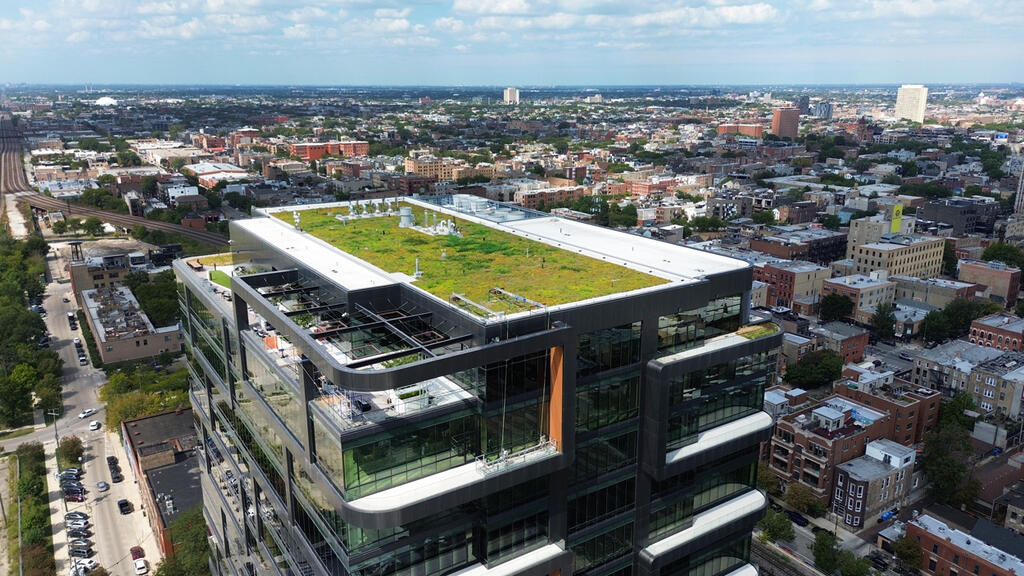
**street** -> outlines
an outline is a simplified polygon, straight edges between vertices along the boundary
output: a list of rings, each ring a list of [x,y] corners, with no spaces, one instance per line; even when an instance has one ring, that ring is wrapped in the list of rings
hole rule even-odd
[[[105,410],[98,397],[99,388],[105,381],[105,374],[89,365],[80,367],[73,339],[82,337],[81,326],[73,332],[70,328],[66,313],[77,310],[66,274],[63,270],[64,260],[52,251],[47,258],[52,280],[48,285],[42,302],[48,316],[44,320],[51,335],[51,348],[59,354],[64,363],[62,381],[63,415],[57,419],[56,427],[41,427],[27,435],[10,439],[0,444],[8,452],[15,450],[20,443],[38,441],[45,445],[57,572],[65,575],[71,568],[64,525],[65,505],[67,511],[81,511],[89,514],[95,554],[92,558],[112,574],[135,574],[128,551],[131,546],[142,545],[152,569],[161,557],[151,530],[140,508],[140,494],[116,430],[107,430],[105,423]],[[88,492],[83,503],[65,503],[56,479],[55,434],[61,437],[72,435],[80,437],[85,445],[82,482]],[[105,460],[107,454],[118,457],[125,480],[113,485]],[[133,503],[135,510],[128,516],[120,515],[116,502],[124,497]],[[96,483],[102,480],[111,485],[110,491],[103,493],[97,492]],[[78,413],[85,408],[96,409],[95,413],[85,418],[78,418]],[[89,424],[94,419],[104,424],[99,431],[89,431]],[[66,295],[70,302],[61,301]]]

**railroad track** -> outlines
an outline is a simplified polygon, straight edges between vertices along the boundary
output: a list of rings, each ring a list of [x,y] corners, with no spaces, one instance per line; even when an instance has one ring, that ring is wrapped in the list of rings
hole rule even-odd
[[[139,225],[151,230],[158,230],[179,234],[203,243],[220,246],[227,245],[228,238],[218,233],[190,228],[175,224],[151,220],[141,217],[69,203],[37,193],[29,185],[22,166],[21,153],[22,149],[20,136],[14,128],[9,117],[0,114],[0,194],[4,197],[0,201],[0,207],[7,201],[24,202],[36,209],[47,211],[61,211],[70,216],[77,217],[96,217],[108,223],[129,229]]]

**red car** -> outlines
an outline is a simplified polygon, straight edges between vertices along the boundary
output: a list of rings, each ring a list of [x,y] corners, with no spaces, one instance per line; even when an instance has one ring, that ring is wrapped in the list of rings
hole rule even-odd
[[[68,502],[84,502],[85,500],[84,495],[80,494],[66,494],[64,499]]]
[[[132,560],[136,560],[144,557],[144,550],[139,546],[135,546],[130,548],[130,552]]]

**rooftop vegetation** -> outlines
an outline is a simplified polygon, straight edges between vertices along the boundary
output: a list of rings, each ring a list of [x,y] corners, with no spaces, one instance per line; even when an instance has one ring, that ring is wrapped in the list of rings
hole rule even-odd
[[[514,295],[549,306],[566,303],[663,284],[666,280],[508,233],[455,217],[460,235],[431,235],[414,229],[400,228],[398,215],[355,219],[343,223],[334,217],[338,214],[348,214],[348,209],[306,209],[299,213],[302,230],[370,263],[387,272],[398,272],[413,275],[418,257],[421,277],[414,282],[416,286],[447,301],[455,293],[496,312],[518,311],[528,307],[514,302],[512,297],[491,294],[492,289],[499,288]],[[278,212],[273,215],[290,224],[294,222],[290,212]],[[424,208],[414,207],[417,224],[422,222]],[[453,218],[448,214],[437,213],[438,221]],[[483,314],[481,310],[469,307],[474,313]]]

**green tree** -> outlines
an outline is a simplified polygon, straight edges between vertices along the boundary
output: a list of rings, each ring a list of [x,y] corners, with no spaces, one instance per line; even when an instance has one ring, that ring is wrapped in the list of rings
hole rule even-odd
[[[927,341],[940,341],[949,338],[953,333],[952,327],[946,315],[940,310],[935,310],[928,313],[923,320],[920,332],[923,339]]]
[[[768,510],[763,518],[758,522],[758,526],[771,541],[790,541],[795,538],[795,534],[792,522],[788,516],[782,513],[772,510]]]
[[[797,362],[789,366],[784,376],[784,381],[791,386],[806,389],[813,389],[829,385],[840,377],[844,363],[843,357],[829,350],[816,350],[807,354]]]
[[[26,386],[9,377],[0,377],[0,420],[8,426],[13,427],[22,424],[31,411],[32,405],[32,385]]]
[[[61,235],[67,233],[67,229],[68,227],[66,221],[62,220],[59,220],[53,223],[52,230],[54,234]]]
[[[145,197],[150,198],[156,196],[158,192],[158,179],[154,176],[145,176],[142,181],[141,191]]]
[[[205,576],[210,574],[208,559],[210,552],[205,519],[202,512],[202,506],[196,506],[190,510],[182,513],[172,521],[169,527],[174,552],[172,556],[163,560],[154,576]]]
[[[793,508],[801,512],[816,515],[822,505],[820,501],[816,498],[810,488],[802,484],[793,482],[788,485],[785,496],[786,502]]]
[[[981,301],[962,299],[954,299],[942,309],[950,324],[951,330],[956,337],[965,334],[969,331],[971,323],[977,318],[1002,311],[1003,307],[993,301]]]
[[[956,271],[958,262],[952,242],[946,241],[943,248],[942,267],[942,273],[948,275],[953,275]]]
[[[947,503],[951,501],[966,482],[967,462],[971,452],[971,447],[968,430],[955,426],[939,427],[926,437],[924,450],[920,460],[922,467],[930,482],[929,491],[931,496],[941,503]]]
[[[854,310],[854,302],[847,296],[834,293],[831,293],[821,298],[819,315],[821,322],[829,322],[842,319],[851,316]]]
[[[841,550],[839,553],[839,568],[841,576],[870,576],[872,565],[870,560],[864,557],[861,557],[848,550]]]
[[[102,174],[97,179],[97,183],[101,186],[105,188],[111,186],[117,185],[117,179],[114,175],[110,174]]]
[[[142,166],[142,159],[134,152],[130,150],[122,150],[117,153],[117,161],[118,165],[123,167],[136,166]]]
[[[725,221],[715,217],[709,217],[699,216],[694,218],[693,218],[690,224],[696,231],[701,232],[716,231],[724,229],[727,225]]]
[[[76,466],[84,452],[84,446],[82,440],[75,436],[68,436],[60,439],[56,451],[56,456],[61,469]]]
[[[839,567],[839,552],[837,539],[834,535],[828,532],[823,531],[816,534],[813,543],[811,547],[815,566],[822,572],[826,574],[833,574]]]
[[[762,210],[762,211],[754,213],[751,218],[755,223],[765,225],[774,225],[776,222],[773,210]]]
[[[902,536],[893,543],[893,549],[894,553],[903,566],[913,570],[917,570],[921,568],[923,561],[923,554],[919,545],[916,541],[906,536]]]
[[[820,221],[823,227],[827,229],[835,231],[839,229],[841,225],[841,221],[838,216],[834,215],[827,215],[822,217]]]
[[[876,336],[879,340],[888,341],[894,339],[894,326],[896,319],[894,313],[894,309],[891,303],[885,302],[878,305],[874,314],[871,319],[871,324]]]
[[[103,223],[98,217],[91,216],[86,218],[83,224],[83,229],[85,233],[91,236],[97,236],[103,234]]]
[[[773,496],[779,496],[782,492],[779,479],[768,467],[766,464],[759,462],[757,470],[757,487],[762,490]]]
[[[996,242],[987,247],[983,252],[981,258],[986,261],[998,261],[1020,268],[1024,268],[1024,253],[1021,249],[1014,245],[1002,242]]]
[[[958,393],[952,398],[940,404],[939,421],[940,427],[956,427],[969,432],[974,428],[975,419],[965,415],[965,412],[971,411],[975,411],[977,408],[972,396],[966,390]]]

